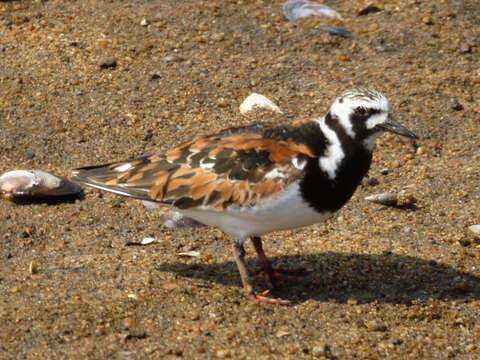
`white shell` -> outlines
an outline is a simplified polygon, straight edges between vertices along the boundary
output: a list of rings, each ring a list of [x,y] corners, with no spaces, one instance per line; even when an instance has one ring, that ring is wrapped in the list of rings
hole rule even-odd
[[[81,188],[74,183],[66,179],[38,170],[17,170],[5,173],[0,176],[0,194],[8,198],[52,196],[59,196],[72,195],[81,192]]]
[[[371,201],[377,203],[389,206],[407,207],[411,206],[417,202],[417,200],[411,192],[404,189],[396,194],[394,193],[382,193],[366,197],[365,200]]]
[[[398,198],[397,194],[391,193],[380,193],[382,194],[378,194],[365,197],[365,200],[385,205],[391,206],[395,206],[398,202]]]
[[[239,108],[241,114],[246,116],[250,112],[257,110],[264,109],[281,114],[283,114],[282,110],[273,102],[269,99],[263,95],[256,93],[252,93],[243,101]]]
[[[151,237],[147,237],[143,239],[142,240],[140,243],[142,245],[147,245],[152,243],[155,242],[155,239]]]
[[[315,15],[317,16],[324,15],[332,18],[336,18],[340,20],[344,20],[340,13],[331,8],[327,6],[313,1],[303,0],[290,0],[285,3],[283,7],[284,13],[289,20],[295,23],[300,19],[311,15]]]
[[[191,257],[199,257],[201,255],[199,251],[189,251],[185,252],[181,252],[177,254],[178,256]]]

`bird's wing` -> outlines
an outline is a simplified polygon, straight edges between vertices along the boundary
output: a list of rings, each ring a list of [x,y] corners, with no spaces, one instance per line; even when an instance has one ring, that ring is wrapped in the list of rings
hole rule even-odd
[[[205,206],[220,210],[229,205],[251,206],[280,191],[286,186],[301,177],[308,159],[315,157],[312,149],[296,135],[302,125],[270,126],[258,125],[226,129],[214,134],[203,136],[173,148],[164,154],[140,157],[132,160],[76,169],[72,180],[97,188],[130,197],[172,205],[178,208],[186,208]],[[300,124],[309,124],[305,121]]]

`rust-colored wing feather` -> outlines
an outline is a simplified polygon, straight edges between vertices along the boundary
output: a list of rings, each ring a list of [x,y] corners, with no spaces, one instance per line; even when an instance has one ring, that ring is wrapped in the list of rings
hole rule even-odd
[[[283,126],[255,125],[227,129],[217,133],[200,137],[193,141],[174,147],[165,154],[141,157],[136,159],[97,166],[76,169],[72,180],[91,186],[126,196],[173,205],[179,208],[186,208],[203,205],[220,210],[232,204],[243,206],[255,205],[302,176],[304,168],[297,165],[315,157],[313,151],[309,145],[297,139],[296,134],[299,127],[309,123],[304,121],[296,125]]]

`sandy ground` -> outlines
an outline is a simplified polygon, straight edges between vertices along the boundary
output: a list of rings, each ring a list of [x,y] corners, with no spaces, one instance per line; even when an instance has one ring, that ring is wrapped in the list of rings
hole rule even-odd
[[[65,202],[18,204],[1,199],[0,206],[0,359],[75,359],[222,358],[249,359],[310,358],[347,359],[479,359],[480,351],[480,237],[467,229],[480,221],[480,9],[477,1],[459,0],[427,1],[327,1],[345,17],[345,22],[323,18],[307,19],[297,28],[284,17],[280,1],[252,0],[224,1],[217,0],[87,1],[0,1],[0,172],[33,168],[69,177],[72,168],[157,152],[202,133],[250,121],[238,114],[238,105],[251,92],[263,93],[294,116],[322,115],[337,95],[356,84],[379,88],[391,101],[398,119],[421,136],[415,149],[394,136],[385,135],[379,140],[370,176],[336,217],[316,226],[265,236],[265,249],[278,266],[305,267],[309,272],[303,284],[281,284],[275,295],[291,300],[292,306],[260,306],[245,299],[240,288],[240,279],[230,251],[231,239],[212,227],[176,232],[160,226],[157,214],[148,211],[138,202],[87,189],[84,198]],[[405,209],[381,206],[363,200],[366,195],[406,189],[418,200],[415,205]],[[345,26],[355,33],[353,40],[308,31],[310,27],[322,25]],[[361,17],[356,14],[371,3],[382,9]],[[148,246],[128,246],[150,236],[157,240]],[[200,251],[200,257],[178,257],[179,251]],[[256,289],[265,287],[261,274],[253,277]],[[253,250],[248,249],[253,267]]]

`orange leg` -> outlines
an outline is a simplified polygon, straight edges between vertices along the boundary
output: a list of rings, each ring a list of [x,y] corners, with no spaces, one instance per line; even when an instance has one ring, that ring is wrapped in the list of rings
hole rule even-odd
[[[299,276],[295,276],[294,274],[300,274],[306,271],[302,268],[298,269],[288,270],[274,269],[271,264],[266,255],[263,249],[261,239],[260,237],[252,237],[251,239],[255,249],[259,257],[261,264],[261,268],[264,273],[265,280],[269,289],[273,289],[274,285],[273,282],[276,280],[280,280],[294,282],[299,282],[303,281],[303,278]]]
[[[255,301],[272,304],[276,304],[285,305],[291,303],[287,300],[286,300],[269,297],[270,289],[258,294],[254,292],[252,287],[250,284],[248,276],[248,272],[245,261],[245,251],[243,247],[243,242],[241,239],[234,244],[233,249],[234,254],[238,269],[240,273],[241,278],[244,290],[248,298]]]

